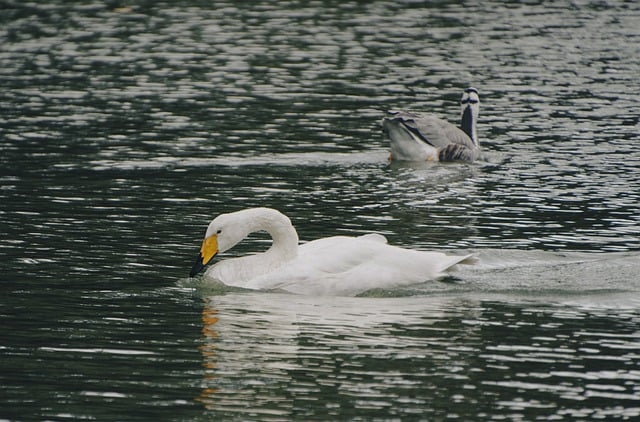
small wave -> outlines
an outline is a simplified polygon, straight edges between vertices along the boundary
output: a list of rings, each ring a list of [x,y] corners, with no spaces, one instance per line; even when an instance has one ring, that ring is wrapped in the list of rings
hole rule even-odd
[[[330,153],[320,152],[298,153],[267,154],[247,157],[237,156],[230,156],[206,158],[200,158],[166,157],[166,156],[127,160],[94,160],[89,163],[92,169],[96,171],[119,170],[151,170],[179,168],[215,167],[219,166],[228,167],[259,166],[269,165],[292,166],[347,166],[367,164],[386,164],[385,152],[381,151],[358,153]]]

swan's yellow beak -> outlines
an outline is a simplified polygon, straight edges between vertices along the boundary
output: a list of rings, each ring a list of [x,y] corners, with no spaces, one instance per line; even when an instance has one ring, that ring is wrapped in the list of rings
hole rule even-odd
[[[204,269],[204,266],[208,264],[209,262],[218,252],[217,236],[214,234],[203,241],[200,251],[199,255],[190,273],[190,277],[194,276]]]

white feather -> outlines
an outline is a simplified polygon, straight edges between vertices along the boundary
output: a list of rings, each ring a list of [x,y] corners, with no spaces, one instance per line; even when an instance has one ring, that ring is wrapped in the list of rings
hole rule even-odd
[[[277,289],[299,294],[318,295],[354,295],[376,288],[389,288],[422,282],[442,276],[444,272],[459,263],[471,263],[471,255],[459,256],[450,256],[443,253],[414,250],[388,245],[383,235],[369,234],[357,237],[337,236],[319,239],[292,248],[298,241],[297,233],[286,216],[272,209],[256,208],[223,215],[213,220],[209,227],[214,233],[220,230],[218,242],[231,247],[242,240],[250,232],[264,230],[271,234],[273,241],[272,245],[266,252],[222,261],[212,266],[205,274],[205,278],[216,280],[228,285],[251,289],[268,290]],[[226,237],[229,232],[232,238]]]

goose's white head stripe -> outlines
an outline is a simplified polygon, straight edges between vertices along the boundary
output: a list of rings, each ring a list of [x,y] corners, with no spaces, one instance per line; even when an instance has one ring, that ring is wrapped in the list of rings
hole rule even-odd
[[[474,88],[467,88],[463,93],[461,100],[461,105],[471,104],[475,104],[479,103],[479,95],[478,91]]]

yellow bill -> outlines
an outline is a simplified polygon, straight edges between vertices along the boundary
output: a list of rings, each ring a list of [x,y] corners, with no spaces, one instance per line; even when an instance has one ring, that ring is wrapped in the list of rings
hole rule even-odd
[[[194,276],[204,269],[205,265],[207,265],[210,261],[218,252],[217,235],[212,235],[204,240],[201,247],[199,255],[189,275],[192,277]]]

